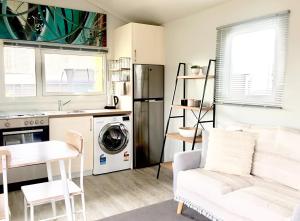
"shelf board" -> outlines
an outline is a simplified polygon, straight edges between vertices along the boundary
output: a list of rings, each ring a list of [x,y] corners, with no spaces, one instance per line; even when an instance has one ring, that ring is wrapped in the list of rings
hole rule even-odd
[[[203,75],[189,75],[185,76],[182,75],[177,77],[179,79],[205,79],[205,76]],[[215,77],[213,75],[209,75],[208,78],[208,79],[212,79]]]
[[[173,170],[173,162],[171,161],[170,162],[166,162],[159,164],[162,165],[160,166],[169,170]]]
[[[184,137],[182,136],[178,133],[168,133],[167,136],[168,138],[176,140],[184,141],[188,143],[193,143],[193,137]],[[202,142],[202,138],[203,137],[199,136],[197,137],[196,138],[195,143],[200,143]]]
[[[180,109],[191,110],[196,111],[200,111],[200,107],[194,107],[186,106],[176,105],[172,105],[173,108]],[[211,109],[210,107],[203,107],[202,110],[207,111]]]
[[[128,71],[131,69],[129,68],[122,68],[120,69],[111,69],[108,71],[115,72]]]

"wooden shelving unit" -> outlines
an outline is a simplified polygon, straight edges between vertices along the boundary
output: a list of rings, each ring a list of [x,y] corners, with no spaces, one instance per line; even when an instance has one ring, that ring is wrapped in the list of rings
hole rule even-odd
[[[207,71],[205,75],[186,75],[186,63],[179,63],[176,78],[175,86],[173,94],[171,106],[167,123],[166,128],[160,160],[158,167],[157,175],[157,179],[159,178],[160,168],[164,167],[165,163],[163,163],[163,157],[165,146],[166,140],[167,138],[175,140],[181,141],[183,145],[183,151],[185,151],[185,147],[186,143],[192,144],[192,150],[194,150],[195,144],[202,142],[202,136],[196,136],[200,124],[204,130],[203,124],[210,123],[215,127],[215,104],[213,103],[211,107],[204,106],[203,102],[205,99],[205,95],[206,91],[207,83],[209,79],[213,79],[216,77],[213,75],[209,75],[212,62],[216,63],[216,60],[210,59],[208,65]],[[191,79],[198,80],[204,79],[204,85],[203,89],[201,102],[200,107],[193,107],[178,105],[174,104],[177,86],[179,80],[183,80],[183,99],[186,99],[186,80],[193,80]],[[195,132],[193,137],[184,137],[177,133],[173,133],[168,132],[169,128],[169,124],[171,119],[182,119],[182,126],[186,128],[186,111],[192,111],[194,115],[197,119],[195,126]],[[213,120],[203,120],[203,118],[211,109],[212,110]],[[183,111],[182,115],[174,116],[172,114],[173,109],[179,109]],[[180,74],[181,70],[183,70],[183,74]],[[195,111],[199,112],[196,114],[193,112]]]
[[[168,138],[176,140],[183,141],[189,143],[193,143],[194,137],[184,137],[182,136],[178,133],[168,133],[167,136]],[[195,140],[195,143],[200,143],[202,142],[202,138],[201,136],[197,136]]]
[[[173,108],[178,109],[183,109],[187,110],[200,111],[200,107],[192,107],[186,106],[176,105],[172,105]],[[203,107],[202,110],[208,111],[212,109],[213,108],[207,107]]]

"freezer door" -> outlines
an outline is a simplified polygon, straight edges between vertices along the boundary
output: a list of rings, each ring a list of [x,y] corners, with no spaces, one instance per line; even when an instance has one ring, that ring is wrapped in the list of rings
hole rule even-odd
[[[149,69],[148,65],[134,65],[134,99],[147,99],[149,96],[149,91],[148,87],[149,83]]]
[[[151,165],[158,164],[160,160],[160,156],[163,143],[164,135],[164,103],[162,100],[158,101],[154,101],[150,100],[149,103],[149,155],[149,165]]]
[[[143,102],[138,101],[134,102],[134,168],[140,168],[145,167],[148,165],[149,153],[149,102],[147,101]]]
[[[148,65],[149,79],[149,83],[148,87],[149,89],[149,98],[163,98],[164,96],[164,66],[162,65]]]

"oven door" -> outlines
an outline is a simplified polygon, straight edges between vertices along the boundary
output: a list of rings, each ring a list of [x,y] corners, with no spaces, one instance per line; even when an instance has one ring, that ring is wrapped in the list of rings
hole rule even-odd
[[[20,144],[30,143],[46,141],[49,140],[49,131],[48,127],[43,126],[45,127],[22,128],[1,130],[0,137],[0,145],[5,146]]]
[[[18,128],[4,129],[0,130],[0,146],[6,146],[18,144],[32,143],[34,142],[49,141],[49,126],[42,126],[40,127]],[[38,179],[43,179],[43,182],[46,181],[47,173],[46,167],[43,163],[39,165],[36,165],[10,169],[8,179],[8,183],[12,185],[10,185],[10,190],[14,190],[19,189],[23,185],[32,183],[41,182],[42,181]],[[2,176],[0,176],[0,185],[2,185]]]

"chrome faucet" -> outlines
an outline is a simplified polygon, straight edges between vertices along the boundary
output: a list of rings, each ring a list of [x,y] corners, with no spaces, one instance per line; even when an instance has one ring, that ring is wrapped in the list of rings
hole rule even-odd
[[[62,111],[63,110],[63,106],[64,106],[71,102],[71,100],[69,100],[63,103],[62,100],[58,100],[58,111]]]

